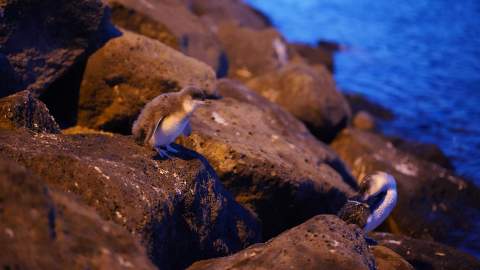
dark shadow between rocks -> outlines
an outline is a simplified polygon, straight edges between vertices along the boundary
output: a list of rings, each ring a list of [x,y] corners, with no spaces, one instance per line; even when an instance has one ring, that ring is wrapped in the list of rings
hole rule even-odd
[[[105,28],[95,37],[99,42],[95,44],[102,44],[102,46],[97,46],[89,47],[79,61],[69,69],[49,86],[46,91],[42,92],[38,98],[45,103],[50,112],[62,129],[68,128],[76,125],[77,121],[79,98],[80,88],[83,78],[88,58],[88,56],[101,47],[110,39],[119,37],[123,34],[119,30],[109,24],[111,23],[104,22]],[[109,20],[109,15],[104,16],[103,20]]]
[[[335,171],[341,175],[343,180],[351,187],[355,190],[358,190],[359,188],[358,184],[344,164],[340,159],[336,159],[332,160],[326,160],[325,163],[332,167]]]
[[[74,66],[50,86],[49,89],[39,96],[39,99],[46,104],[51,114],[62,129],[74,126],[76,124],[77,118],[79,95],[80,86],[85,68],[86,64],[86,60],[84,57],[78,64]]]

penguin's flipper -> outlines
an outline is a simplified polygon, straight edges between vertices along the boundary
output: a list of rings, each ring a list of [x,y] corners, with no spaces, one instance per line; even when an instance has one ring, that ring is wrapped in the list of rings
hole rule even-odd
[[[192,131],[191,125],[189,121],[185,126],[184,130],[183,131],[183,135],[187,137],[191,135]]]
[[[146,140],[153,142],[152,146],[153,145],[157,145],[155,143],[156,138],[159,134],[156,133],[160,131],[160,129],[159,128],[164,120],[165,118],[166,117],[161,117],[155,125],[155,127],[154,128],[149,130],[148,137],[147,135]]]

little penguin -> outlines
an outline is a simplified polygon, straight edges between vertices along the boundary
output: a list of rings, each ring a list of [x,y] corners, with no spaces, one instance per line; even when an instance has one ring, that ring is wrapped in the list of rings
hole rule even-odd
[[[181,135],[188,136],[191,134],[190,117],[197,107],[203,104],[205,99],[205,93],[200,88],[192,86],[188,86],[179,91],[162,94],[147,103],[134,123],[132,129],[132,134],[137,142],[144,145],[150,145],[157,151],[161,158],[169,157],[168,152],[177,153],[177,151],[169,145],[174,142],[177,137]]]
[[[396,204],[397,200],[397,189],[396,182],[393,176],[384,172],[376,172],[376,173],[368,175],[362,179],[360,185],[359,195],[352,198],[347,201],[338,213],[337,215],[346,222],[352,224],[356,224],[367,233],[373,230],[377,227],[389,216]]]

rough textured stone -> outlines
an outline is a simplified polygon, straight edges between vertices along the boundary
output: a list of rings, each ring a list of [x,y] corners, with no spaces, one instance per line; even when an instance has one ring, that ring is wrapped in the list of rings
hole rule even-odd
[[[145,104],[158,95],[167,92],[176,91],[187,85],[192,84],[204,89],[209,93],[214,93],[215,75],[212,69],[203,63],[182,54],[155,40],[125,30],[122,37],[111,40],[105,46],[90,57],[81,87],[79,109],[78,124],[83,126],[129,134],[133,122]]]
[[[480,269],[480,261],[477,259],[469,255],[455,249],[435,242],[415,239],[404,236],[396,235],[385,233],[375,233],[371,235],[380,245],[385,246],[399,254],[413,266],[417,270],[449,270],[453,269],[458,270],[465,270]]]
[[[356,269],[375,269],[375,261],[366,244],[360,229],[349,226],[335,216],[316,216],[303,224],[283,233],[264,244],[257,244],[231,256],[222,258],[198,262],[189,267],[188,270],[212,269],[260,269],[265,270],[276,269],[280,270],[287,269],[343,269],[347,270]]]
[[[44,103],[33,97],[29,91],[23,91],[0,99],[0,128],[14,129],[24,127],[22,128],[27,128],[36,132],[59,133],[60,130],[58,125],[50,114],[48,109]]]
[[[225,185],[235,196],[237,201],[243,204],[255,212],[263,223],[263,232],[266,237],[270,237],[298,224],[319,213],[336,213],[345,201],[345,197],[354,193],[348,183],[353,181],[341,162],[333,151],[313,137],[301,122],[275,104],[258,95],[239,83],[226,79],[220,80],[217,87],[224,99],[212,101],[207,105],[197,109],[191,120],[193,132],[190,137],[180,139],[181,143],[205,156],[213,166]]]
[[[183,156],[163,161],[156,160],[152,158],[154,152],[135,144],[132,139],[117,135],[113,136],[97,135],[61,135],[0,130],[0,155],[23,165],[44,179],[50,187],[69,193],[77,194],[83,202],[93,207],[101,217],[121,225],[140,239],[154,263],[162,269],[176,269],[187,266],[196,260],[226,255],[239,250],[259,240],[259,232],[257,223],[247,211],[235,202],[231,195],[224,189],[213,170],[201,156],[185,149],[180,149]]]
[[[391,143],[380,136],[372,133],[353,129],[346,129],[339,135],[331,145],[345,162],[349,165],[355,177],[360,180],[364,175],[378,170],[387,172],[393,175],[397,181],[398,194],[398,203],[391,215],[386,229],[393,232],[412,236],[416,238],[430,239],[480,251],[480,231],[477,223],[480,218],[480,199],[478,195],[480,191],[472,184],[454,175],[449,171],[433,163],[427,162],[395,148]]]
[[[206,0],[184,0],[192,12],[198,16],[202,17],[206,17],[217,25],[227,22],[234,22],[240,26],[253,28],[256,29],[262,29],[272,25],[269,20],[265,15],[250,7],[240,0],[218,0],[214,1]]]
[[[179,46],[180,51],[209,65],[219,73],[225,73],[224,69],[226,69],[224,61],[225,61],[222,48],[215,34],[203,23],[201,19],[190,12],[185,4],[178,0],[158,0],[154,1],[148,0],[109,0],[110,4],[120,4],[127,8],[138,12],[137,16],[144,16],[160,24],[156,28],[165,28],[176,37],[176,41]],[[130,22],[125,22],[122,24],[127,24]],[[128,20],[129,16],[124,18]],[[131,30],[135,30],[133,27]]]
[[[377,270],[414,270],[413,266],[406,261],[399,255],[391,250],[383,246],[377,245],[369,247],[374,256],[377,268]]]
[[[314,69],[306,65],[291,64],[278,71],[276,71],[260,76],[248,81],[247,85],[252,89],[259,93],[271,101],[280,105],[299,119],[306,124],[313,134],[325,141],[329,141],[343,128],[347,125],[350,117],[350,109],[342,94],[336,90],[335,83],[330,73],[324,68],[318,69]]]
[[[218,36],[224,48],[228,58],[229,67],[228,72],[228,76],[245,82],[252,78],[266,73],[271,71],[276,70],[287,63],[282,62],[281,56],[275,51],[274,43],[282,44],[286,47],[286,43],[276,29],[272,28],[257,30],[245,27],[241,27],[232,23],[222,23],[218,29]],[[288,54],[286,60],[290,60],[292,55]]]
[[[0,265],[3,269],[141,269],[155,269],[149,260],[144,249],[140,245],[133,236],[120,226],[103,220],[91,209],[79,203],[69,195],[47,188],[43,181],[16,164],[0,160],[0,240],[1,244]]]
[[[25,89],[32,90],[37,95],[45,92],[48,87],[74,65],[79,63],[87,54],[104,43],[111,35],[111,27],[108,20],[108,15],[101,1],[93,0],[63,1],[47,0],[10,0],[0,6],[0,64],[0,97]]]

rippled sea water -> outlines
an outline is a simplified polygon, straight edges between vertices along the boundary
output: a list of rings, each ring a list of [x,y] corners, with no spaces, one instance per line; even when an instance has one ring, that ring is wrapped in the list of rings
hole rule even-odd
[[[439,145],[452,160],[458,173],[472,179],[480,187],[480,0],[451,1],[447,0],[405,0],[401,1],[379,0],[248,0],[249,3],[269,16],[274,24],[289,41],[305,42],[313,44],[320,40],[336,41],[347,46],[347,50],[336,56],[336,79],[339,87],[345,91],[360,93],[392,110],[397,116],[395,120],[381,124],[382,130],[387,134]]]

